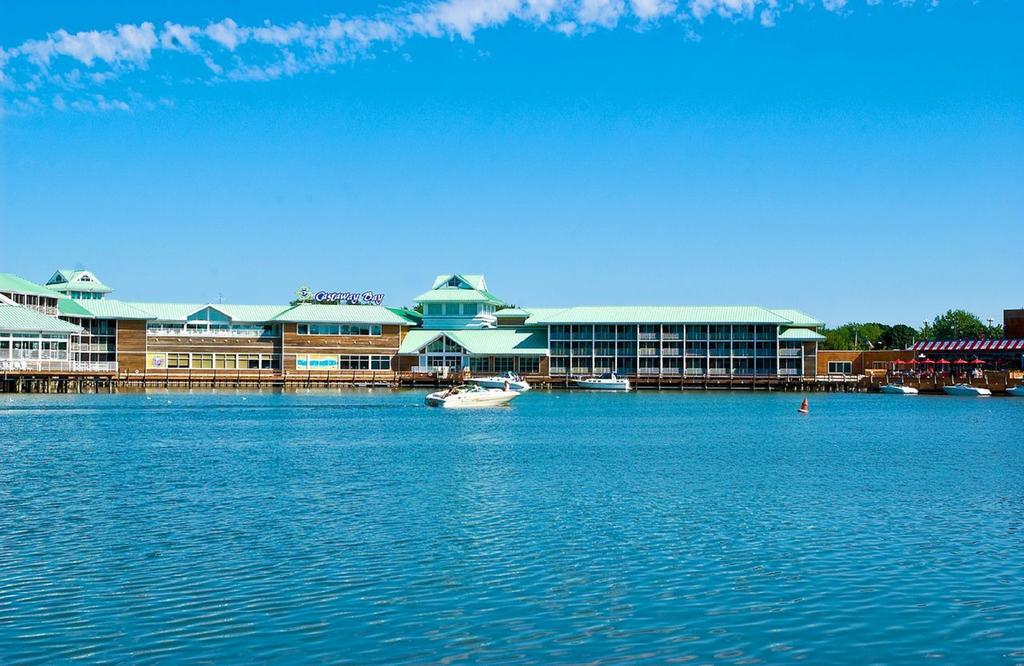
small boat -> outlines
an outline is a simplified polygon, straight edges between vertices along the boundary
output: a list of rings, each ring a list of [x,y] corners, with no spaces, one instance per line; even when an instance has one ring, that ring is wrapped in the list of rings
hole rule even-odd
[[[486,388],[509,389],[520,392],[528,391],[531,387],[529,383],[516,373],[510,371],[498,376],[491,376],[467,379],[467,382]]]
[[[629,380],[624,377],[620,377],[615,373],[603,373],[600,377],[581,378],[573,379],[573,383],[579,388],[593,390],[624,391],[629,391],[631,387]]]
[[[1024,397],[1024,385],[1018,385],[1014,387],[1008,387],[1006,390],[1007,395],[1011,396]]]
[[[948,395],[959,396],[984,397],[991,396],[992,392],[988,388],[976,387],[966,384],[955,384],[957,385],[944,386],[943,389]]]
[[[900,384],[888,384],[880,387],[880,392],[887,394],[912,395],[918,395],[918,389]]]
[[[522,394],[516,391],[499,389],[490,389],[474,385],[456,386],[429,394],[425,399],[425,403],[429,406],[452,408],[483,407],[491,407],[504,405]]]
[[[802,414],[809,414],[809,402],[805,397],[797,411]]]

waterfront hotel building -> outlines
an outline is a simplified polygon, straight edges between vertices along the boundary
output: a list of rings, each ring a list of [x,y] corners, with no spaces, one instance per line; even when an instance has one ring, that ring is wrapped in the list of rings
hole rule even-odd
[[[449,375],[456,372],[491,373],[511,370],[527,376],[554,378],[614,371],[627,376],[669,378],[773,378],[814,376],[821,322],[797,310],[751,306],[652,306],[537,308],[513,307],[490,291],[482,275],[454,274],[437,276],[430,289],[415,298],[415,310],[371,304],[321,304],[306,301],[288,305],[128,302],[110,298],[111,289],[88,270],[57,270],[43,286],[10,274],[0,274],[0,372],[54,371],[104,372],[141,380],[192,377],[235,378],[257,376],[288,381],[333,374],[386,379],[401,375]]]

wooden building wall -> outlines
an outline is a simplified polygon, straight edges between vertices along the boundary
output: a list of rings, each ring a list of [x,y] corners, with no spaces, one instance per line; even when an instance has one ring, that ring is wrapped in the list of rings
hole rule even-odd
[[[314,354],[333,355],[381,355],[390,357],[392,361],[392,369],[396,368],[398,361],[396,356],[403,337],[407,332],[407,327],[398,325],[382,325],[382,334],[378,336],[352,335],[327,336],[321,335],[298,335],[296,323],[284,323],[282,331],[282,349],[283,357],[282,366],[285,371],[296,371],[307,372],[306,368],[298,371],[296,364],[296,355]]]
[[[116,355],[119,373],[145,373],[146,365],[147,339],[146,328],[146,320],[117,320],[116,325]]]

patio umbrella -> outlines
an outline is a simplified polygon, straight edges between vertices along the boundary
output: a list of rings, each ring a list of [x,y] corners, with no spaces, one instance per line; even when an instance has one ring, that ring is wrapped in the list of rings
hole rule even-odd
[[[960,358],[953,362],[953,364],[960,365],[965,365],[969,363],[969,362],[964,359]]]
[[[931,359],[925,359],[923,362],[924,364],[929,365],[935,365],[936,363],[937,362]]]
[[[980,359],[975,359],[971,361],[972,366],[973,365],[984,365],[986,362]]]

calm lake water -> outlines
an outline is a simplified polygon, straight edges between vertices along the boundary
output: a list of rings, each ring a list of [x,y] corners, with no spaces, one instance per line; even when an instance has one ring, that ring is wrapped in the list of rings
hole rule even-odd
[[[204,392],[69,396],[0,396],[0,663],[60,660],[252,662],[256,661],[541,663],[852,663],[879,662],[1024,663],[1024,400],[834,394],[810,395],[811,415],[799,417],[797,394],[688,393],[597,394],[532,392],[505,409],[455,412],[423,407],[423,392],[377,390],[289,393]]]

